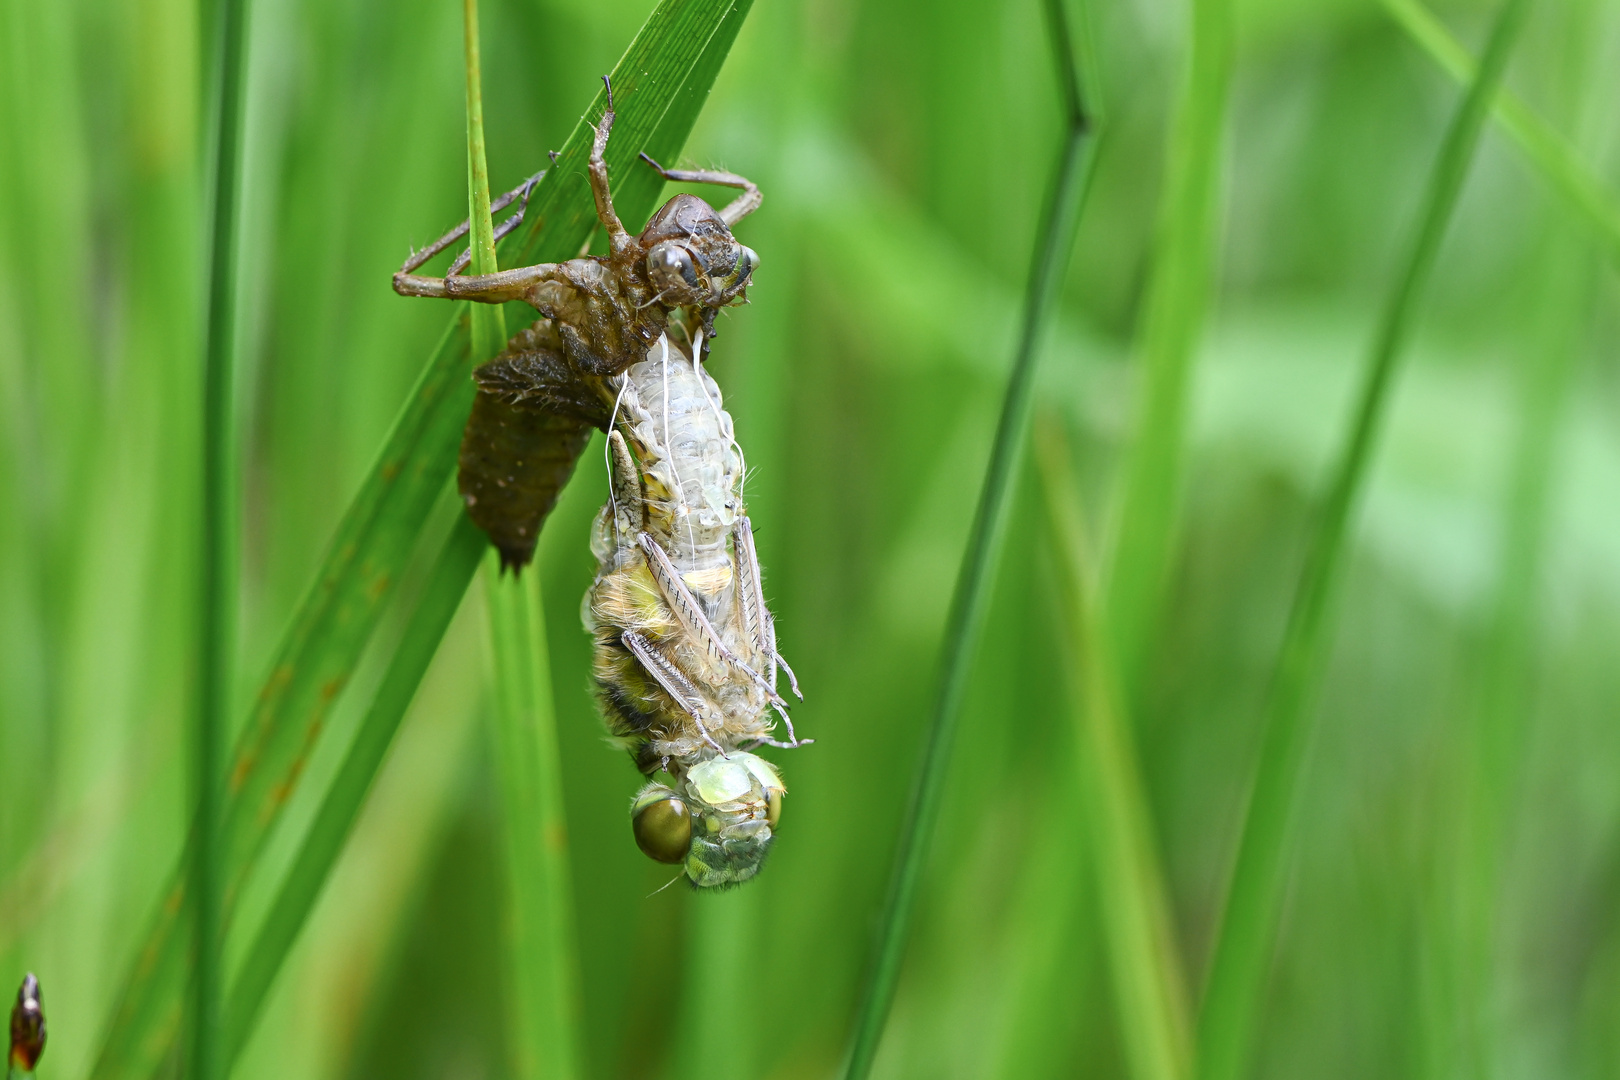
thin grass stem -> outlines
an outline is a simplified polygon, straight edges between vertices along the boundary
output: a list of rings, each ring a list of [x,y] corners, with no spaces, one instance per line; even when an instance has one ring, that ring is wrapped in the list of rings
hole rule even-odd
[[[1574,215],[1592,229],[1611,260],[1620,261],[1620,202],[1583,160],[1573,145],[1509,89],[1500,90],[1492,106],[1495,118]],[[1452,78],[1464,86],[1475,80],[1478,65],[1473,56],[1419,0],[1382,0],[1384,7],[1414,42]]]
[[[1064,278],[1093,171],[1095,138],[1080,73],[1094,68],[1087,50],[1078,58],[1062,0],[1047,0],[1045,7],[1055,42],[1064,112],[1065,136],[1035,249],[1018,340],[989,463],[951,603],[933,709],[899,841],[876,949],[856,1018],[845,1073],[848,1080],[864,1080],[870,1071],[895,994],[929,842],[938,814],[964,696],[988,604],[993,573],[1002,548],[1013,477],[1017,475],[1027,431],[1037,347],[1049,313]],[[1078,48],[1088,50],[1088,39],[1083,25]]]
[[[1192,1056],[1186,985],[1171,925],[1170,910],[1136,755],[1104,622],[1098,609],[1094,561],[1085,549],[1087,532],[1068,450],[1058,421],[1045,413],[1037,419],[1036,446],[1067,657],[1073,661],[1064,664],[1081,765],[1076,784],[1083,807],[1113,989],[1131,1074],[1139,1080],[1183,1080],[1191,1074]]]
[[[1232,0],[1192,0],[1189,52],[1172,130],[1153,272],[1143,309],[1138,350],[1141,379],[1133,437],[1124,466],[1107,575],[1106,609],[1126,695],[1133,696],[1157,619],[1175,539],[1190,372],[1208,305],[1219,221],[1221,156],[1232,64]]]
[[[577,960],[574,954],[569,874],[553,702],[538,571],[505,577],[498,557],[490,550],[484,574],[495,687],[497,768],[504,808],[511,940],[506,959],[514,993],[509,997],[516,1040],[517,1076],[534,1080],[544,1077],[571,1078],[579,1075]],[[497,272],[483,132],[477,0],[464,0],[471,268],[474,275]],[[479,363],[498,353],[505,341],[504,320],[499,306],[474,305],[472,326],[474,359]]]
[[[466,97],[467,156],[471,270],[474,275],[494,273],[498,268],[495,246],[483,125],[479,36],[477,0],[463,0]],[[472,354],[474,363],[481,363],[499,352],[506,340],[503,309],[498,305],[476,304],[471,307]]]
[[[580,1008],[566,823],[563,811],[551,680],[547,656],[538,572],[503,577],[498,557],[491,551],[483,566],[495,694],[494,718],[498,776],[504,815],[511,939],[507,957],[519,1077],[576,1077],[583,1071],[579,1041]]]
[[[247,0],[225,0],[219,5],[207,305],[205,318],[200,523],[196,642],[197,697],[193,733],[194,842],[191,849],[190,892],[193,926],[192,1015],[188,1075],[199,1080],[214,1080],[221,1076],[223,910],[226,869],[222,847],[223,777],[233,666],[236,588],[233,381],[242,110]]]
[[[1528,0],[1507,0],[1496,18],[1479,71],[1450,123],[1431,174],[1417,227],[1381,316],[1349,437],[1340,452],[1306,556],[1278,660],[1264,722],[1262,747],[1200,1015],[1198,1076],[1203,1080],[1235,1080],[1244,1073],[1275,933],[1296,810],[1296,799],[1308,747],[1314,696],[1326,655],[1334,588],[1344,566],[1347,536],[1387,409],[1390,387],[1488,113],[1528,9]]]

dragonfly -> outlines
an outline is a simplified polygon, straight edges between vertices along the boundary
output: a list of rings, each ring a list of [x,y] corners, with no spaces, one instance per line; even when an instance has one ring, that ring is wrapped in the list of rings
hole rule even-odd
[[[719,210],[692,194],[676,194],[655,212],[639,234],[628,233],[615,210],[604,156],[615,118],[610,82],[606,109],[596,125],[587,172],[599,221],[607,237],[608,253],[476,275],[463,274],[471,255],[458,256],[442,278],[415,272],[467,233],[466,222],[407,260],[392,282],[400,295],[499,303],[523,300],[542,316],[473,374],[477,390],[460,449],[458,484],[467,513],[496,546],[503,568],[518,573],[532,559],[541,528],[595,429],[605,432],[610,495],[592,525],[591,547],[599,566],[582,611],[593,640],[593,681],[605,724],[648,781],[632,799],[630,816],[635,843],[651,859],[674,865],[699,890],[732,887],[756,876],[773,844],[786,790],[777,768],[752,750],[807,745],[794,731],[778,675],[801,701],[797,678],[780,653],[743,494],[746,464],[718,386],[705,368],[719,311],[743,303],[760,260],[731,230],[763,202],[758,185],[729,171],[666,169],[643,153],[640,158],[666,180],[727,186],[741,192]],[[496,230],[497,239],[517,226],[540,173],[492,203],[492,213],[519,206]],[[779,717],[788,739],[773,737]]]

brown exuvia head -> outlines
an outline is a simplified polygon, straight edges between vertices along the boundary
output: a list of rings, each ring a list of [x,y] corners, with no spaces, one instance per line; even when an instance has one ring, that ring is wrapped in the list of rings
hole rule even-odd
[[[706,201],[684,192],[673,197],[653,215],[638,239],[645,252],[649,278],[666,307],[720,308],[741,299],[760,260],[756,252],[738,242],[721,216]]]

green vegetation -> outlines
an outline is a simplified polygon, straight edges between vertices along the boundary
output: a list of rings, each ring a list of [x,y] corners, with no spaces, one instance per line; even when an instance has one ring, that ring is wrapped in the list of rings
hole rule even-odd
[[[1620,440],[1612,385],[1620,190],[1610,105],[1620,93],[1617,0],[1530,4],[1510,53],[1496,0],[1066,2],[1087,108],[1106,102],[1083,203],[1052,190],[1073,117],[1044,3],[482,0],[480,79],[467,64],[467,5],[448,0],[256,2],[245,38],[233,394],[225,498],[239,503],[213,670],[229,673],[216,882],[223,921],[221,1069],[234,1077],[828,1077],[845,1065],[858,1030],[874,1077],[1620,1077],[1620,797],[1614,654],[1620,638]],[[51,1011],[43,1080],[149,1079],[186,1044],[188,877],[204,557],[203,428],[210,268],[220,15],[211,4],[8,1],[0,11],[0,987],[37,971]],[[561,153],[498,265],[572,256],[593,232],[582,121],[599,116],[610,71],[619,115],[608,156],[622,216],[638,225],[666,191],[635,154],[729,167],[761,182],[766,203],[738,232],[763,258],[751,304],[721,319],[713,363],[751,467],[747,493],[784,649],[807,693],[793,717],[812,748],[770,752],[790,787],[779,843],[757,884],[719,897],[692,896],[634,848],[624,814],[637,774],[600,736],[577,605],[593,574],[586,529],[606,489],[600,441],[589,447],[524,579],[469,588],[484,557],[450,485],[473,359],[497,341],[463,307],[393,296],[387,279],[407,253]],[[908,928],[887,951],[893,1006],[861,1014],[899,855],[912,883]],[[995,432],[1016,356],[1030,357],[1038,454]],[[930,775],[932,839],[903,843],[910,797],[938,715],[956,716]],[[991,460],[1005,504],[974,519]],[[1045,320],[1032,255],[1055,258]],[[985,588],[951,601],[967,553]],[[1072,245],[1050,207],[1081,206]],[[516,330],[528,310],[477,312]]]
[[[1065,134],[1041,222],[1013,359],[984,478],[951,600],[930,723],[896,853],[893,878],[885,904],[876,952],[862,997],[845,1074],[848,1080],[864,1080],[870,1073],[892,1006],[918,900],[918,886],[928,859],[969,682],[1006,537],[1013,486],[1021,466],[1033,403],[1039,345],[1067,270],[1080,215],[1093,178],[1097,135],[1079,73],[1096,67],[1089,48],[1078,57],[1061,0],[1047,0],[1047,28],[1055,47]]]

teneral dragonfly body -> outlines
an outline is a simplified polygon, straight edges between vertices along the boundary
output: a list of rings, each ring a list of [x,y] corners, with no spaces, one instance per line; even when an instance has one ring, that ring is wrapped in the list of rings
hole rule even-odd
[[[750,748],[801,745],[787,722],[787,743],[772,738],[776,714],[787,720],[786,703],[775,690],[778,667],[798,686],[777,651],[774,623],[765,602],[753,535],[742,501],[743,460],[719,391],[702,366],[718,309],[742,301],[760,259],[733,237],[730,227],[761,204],[757,186],[733,173],[657,169],[665,179],[739,187],[743,193],[719,212],[691,194],[670,198],[637,236],[626,231],[614,210],[604,155],[614,118],[611,91],[590,153],[589,178],[609,253],[465,277],[463,255],[442,279],[413,272],[467,230],[465,224],[407,262],[393,280],[398,293],[492,303],[525,300],[543,316],[474,374],[478,389],[461,448],[459,484],[469,516],[490,535],[505,566],[517,572],[531,559],[541,527],[595,427],[607,433],[612,494],[593,531],[599,573],[586,601],[586,622],[595,639],[594,677],[608,728],[649,778],[662,770],[672,782],[646,784],[630,808],[636,842],[652,858],[681,865],[694,886],[734,886],[757,873],[778,823],[784,789],[778,772]],[[526,199],[533,180],[496,203]],[[521,210],[496,233],[516,225]]]
[[[744,463],[717,384],[685,350],[665,336],[618,380],[610,442],[611,497],[598,516],[592,540],[600,571],[587,600],[587,622],[595,637],[594,672],[600,701],[612,733],[628,748],[645,774],[667,771],[677,786],[650,785],[638,798],[637,834],[650,854],[665,847],[642,837],[656,827],[693,834],[692,844],[679,860],[697,885],[735,884],[756,872],[770,842],[783,788],[774,769],[745,750],[772,740],[776,709],[786,711],[775,685],[776,651],[773,621],[763,599],[758,562],[741,492]],[[684,806],[689,823],[662,821],[671,800]],[[736,758],[737,768],[716,763]],[[693,338],[701,353],[702,333]]]

